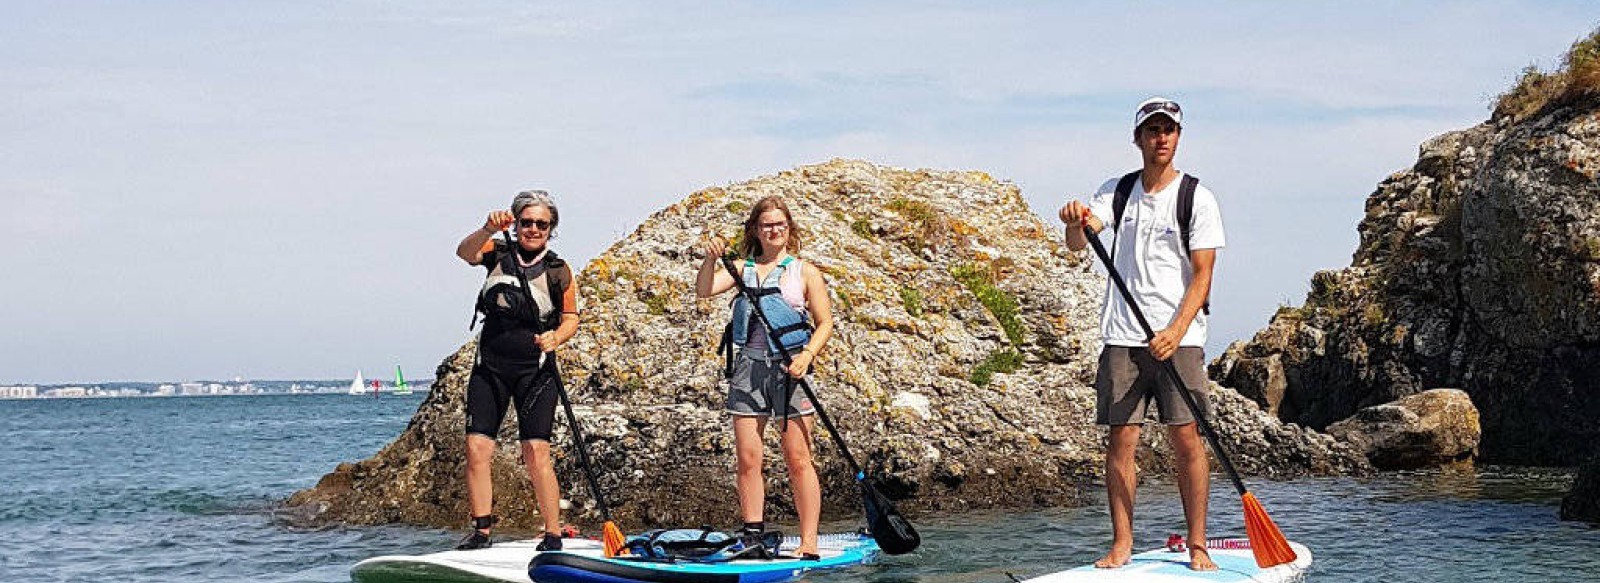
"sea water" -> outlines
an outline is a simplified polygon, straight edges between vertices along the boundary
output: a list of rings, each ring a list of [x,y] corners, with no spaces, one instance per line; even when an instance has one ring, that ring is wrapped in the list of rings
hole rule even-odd
[[[449,548],[459,534],[439,529],[399,526],[297,530],[275,518],[275,511],[292,492],[311,486],[338,463],[367,458],[402,431],[425,394],[409,396],[286,395],[0,401],[0,582],[92,581],[119,583],[194,581],[347,581],[350,564],[374,555],[423,553]],[[1572,479],[1567,471],[1482,467],[1478,470],[1386,474],[1370,480],[1339,478],[1273,482],[1253,479],[1251,487],[1286,534],[1314,549],[1316,561],[1311,578],[1315,582],[1600,581],[1600,528],[1557,520],[1559,501]],[[1101,556],[1110,533],[1104,504],[1023,512],[972,512],[915,518],[926,543],[913,555],[885,558],[876,565],[810,577],[817,582],[866,581],[912,583],[1005,582],[1088,563]],[[1139,549],[1160,547],[1168,534],[1184,531],[1175,488],[1159,481],[1140,488],[1136,522]],[[1213,483],[1211,536],[1243,535],[1239,499],[1220,474]],[[828,530],[854,528],[852,522],[839,522]]]

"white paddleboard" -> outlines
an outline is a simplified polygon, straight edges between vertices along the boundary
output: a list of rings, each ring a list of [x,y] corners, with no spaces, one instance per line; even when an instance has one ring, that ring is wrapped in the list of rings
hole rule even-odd
[[[351,579],[358,583],[506,583],[531,583],[529,576],[529,563],[540,552],[535,549],[540,539],[498,542],[489,548],[464,551],[453,550],[416,556],[397,555],[376,557],[359,562],[351,568]],[[600,557],[604,555],[601,541],[567,537],[563,542],[563,550],[570,553]]]
[[[1208,548],[1208,553],[1219,568],[1215,571],[1194,571],[1189,568],[1189,553],[1185,551],[1173,551],[1163,548],[1135,554],[1127,565],[1113,569],[1099,569],[1092,564],[1027,580],[1023,583],[1190,583],[1205,582],[1228,583],[1286,583],[1303,581],[1312,563],[1312,552],[1302,544],[1289,542],[1297,557],[1294,562],[1265,569],[1258,568],[1250,548]]]

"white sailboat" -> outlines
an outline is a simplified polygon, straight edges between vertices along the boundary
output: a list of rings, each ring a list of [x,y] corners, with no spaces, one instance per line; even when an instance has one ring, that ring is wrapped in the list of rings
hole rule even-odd
[[[350,386],[349,391],[349,395],[363,395],[367,394],[365,383],[362,373],[358,370],[355,377]]]

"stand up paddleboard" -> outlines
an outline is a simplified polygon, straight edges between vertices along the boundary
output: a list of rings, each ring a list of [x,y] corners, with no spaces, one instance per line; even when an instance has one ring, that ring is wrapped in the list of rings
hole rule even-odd
[[[1217,571],[1194,571],[1189,568],[1189,554],[1187,550],[1172,550],[1176,547],[1161,548],[1133,555],[1129,563],[1119,568],[1109,569],[1096,568],[1093,564],[1029,579],[1023,583],[1190,583],[1205,582],[1228,583],[1287,583],[1303,581],[1312,563],[1312,552],[1300,543],[1288,542],[1298,558],[1292,562],[1265,569],[1258,567],[1247,541],[1240,539],[1213,539],[1207,546],[1208,554],[1218,566]]]
[[[497,542],[490,548],[464,551],[453,550],[417,556],[383,556],[364,560],[351,568],[351,579],[358,583],[529,583],[529,565],[533,558],[541,553],[535,549],[540,539],[519,541]],[[599,540],[567,538],[563,540],[563,552],[576,556],[602,556],[604,551]]]
[[[823,535],[819,542],[819,559],[783,558],[767,560],[740,560],[711,563],[699,563],[687,561],[661,562],[625,556],[610,558],[591,553],[555,551],[538,554],[527,567],[528,576],[539,583],[776,583],[794,580],[811,571],[853,566],[868,563],[878,555],[879,549],[871,537],[858,534]],[[788,537],[780,547],[791,551],[799,542],[797,537]]]

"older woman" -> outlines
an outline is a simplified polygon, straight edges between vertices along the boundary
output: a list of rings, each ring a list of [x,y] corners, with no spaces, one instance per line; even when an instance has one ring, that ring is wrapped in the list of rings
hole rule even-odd
[[[538,550],[560,550],[559,488],[550,455],[550,439],[560,377],[553,352],[574,335],[578,326],[575,289],[570,268],[547,247],[559,220],[559,211],[548,193],[537,190],[518,193],[508,210],[491,211],[484,225],[465,237],[458,246],[457,255],[469,264],[486,268],[487,276],[478,298],[477,309],[485,318],[479,337],[478,360],[471,373],[466,395],[466,483],[473,529],[456,547],[465,551],[491,546],[490,530],[498,518],[492,515],[492,484],[490,468],[497,433],[509,404],[516,401],[521,454],[534,489],[545,533]],[[517,236],[511,246],[493,237],[515,223]]]
[[[782,447],[800,524],[801,543],[794,553],[807,557],[816,557],[821,504],[820,486],[811,455],[816,411],[804,392],[794,385],[794,379],[806,378],[813,361],[830,337],[833,326],[828,288],[818,269],[794,257],[801,247],[800,231],[783,199],[771,195],[756,202],[745,222],[739,253],[744,258],[742,276],[746,285],[757,293],[762,312],[776,327],[777,346],[742,295],[735,300],[732,340],[738,349],[726,405],[732,415],[737,463],[737,488],[746,540],[755,545],[764,529],[763,431],[769,419],[779,420]],[[697,276],[697,295],[706,299],[734,288],[736,281],[719,263],[726,248],[722,241],[713,238],[704,245],[706,256]],[[793,362],[785,368],[779,350],[789,353]],[[809,318],[815,330],[802,324]]]

